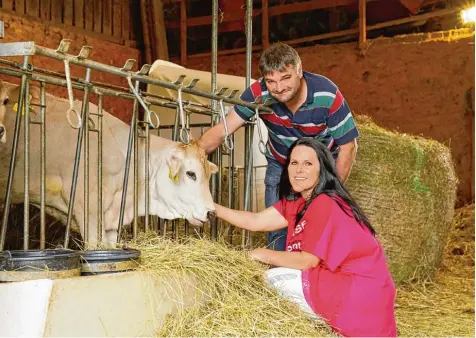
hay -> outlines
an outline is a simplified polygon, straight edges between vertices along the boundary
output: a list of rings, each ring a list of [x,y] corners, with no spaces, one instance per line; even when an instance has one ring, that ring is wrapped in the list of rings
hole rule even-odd
[[[142,269],[149,271],[159,278],[175,275],[181,276],[190,275],[198,282],[197,297],[208,299],[203,304],[191,309],[182,309],[173,315],[169,316],[160,332],[156,332],[158,336],[320,336],[332,334],[330,329],[309,319],[306,314],[300,311],[296,305],[280,298],[276,291],[268,287],[263,278],[265,266],[250,259],[248,253],[229,248],[224,243],[190,238],[180,243],[158,237],[144,236],[129,245],[142,251]]]
[[[413,284],[400,288],[397,293],[396,308],[397,322],[400,335],[409,336],[474,336],[474,285],[474,254],[475,250],[474,233],[474,204],[458,209],[453,220],[450,238],[446,246],[442,267],[438,270],[433,283],[417,285]]]
[[[413,136],[391,132],[377,126],[366,117],[357,117],[360,134],[357,158],[348,182],[349,190],[369,217],[376,230],[385,250],[392,274],[396,283],[431,280],[440,263],[449,232],[456,198],[456,179],[450,151],[447,147],[435,141]]]

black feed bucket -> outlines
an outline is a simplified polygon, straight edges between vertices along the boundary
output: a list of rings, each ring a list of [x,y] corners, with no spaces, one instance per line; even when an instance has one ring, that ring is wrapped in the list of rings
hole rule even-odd
[[[138,266],[140,262],[140,251],[133,249],[122,249],[116,250],[93,250],[85,251],[81,253],[82,262],[81,275],[85,276],[90,275],[107,274],[135,270]]]
[[[79,251],[65,250],[16,250],[0,252],[0,282],[9,282],[30,280],[37,279],[50,279],[67,278],[80,276],[81,270]]]

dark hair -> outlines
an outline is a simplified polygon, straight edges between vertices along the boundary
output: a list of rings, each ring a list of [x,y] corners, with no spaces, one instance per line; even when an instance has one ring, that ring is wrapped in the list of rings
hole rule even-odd
[[[279,42],[272,45],[263,51],[260,57],[259,62],[259,69],[262,76],[264,76],[274,71],[281,71],[287,66],[292,65],[295,71],[297,72],[299,67],[301,64],[301,60],[297,51],[290,46],[283,43]]]
[[[376,233],[369,220],[364,213],[338,178],[333,158],[327,147],[321,142],[315,139],[306,137],[299,139],[290,147],[289,154],[284,167],[280,182],[279,191],[280,198],[286,198],[293,193],[288,174],[288,167],[290,163],[290,156],[293,150],[297,146],[306,146],[312,148],[316,153],[320,165],[319,180],[311,195],[299,212],[296,217],[296,224],[300,221],[309,206],[315,198],[321,194],[325,194],[332,198],[347,215],[355,218],[362,226],[366,226],[374,236]],[[342,201],[350,207],[346,208],[342,203]],[[353,214],[349,214],[349,208]]]

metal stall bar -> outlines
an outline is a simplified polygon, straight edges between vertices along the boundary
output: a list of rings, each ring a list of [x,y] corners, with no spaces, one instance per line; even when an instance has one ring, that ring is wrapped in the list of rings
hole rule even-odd
[[[98,166],[97,170],[98,180],[98,199],[97,203],[98,211],[97,215],[98,219],[97,224],[98,225],[97,232],[97,243],[102,243],[103,213],[103,187],[102,183],[103,179],[102,171],[103,151],[103,115],[102,108],[103,96],[100,94],[98,94],[98,112],[97,116],[98,120],[98,152],[97,156]]]
[[[217,93],[217,52],[218,46],[217,42],[218,36],[218,0],[212,0],[212,19],[211,54],[211,90],[213,93]],[[217,175],[211,176],[211,189],[213,200],[220,204],[220,198],[221,192],[219,188],[220,183]],[[213,241],[218,238],[218,219],[216,218],[210,221],[210,235]],[[211,161],[217,165],[220,173],[221,160],[220,147],[218,147],[212,154]],[[217,122],[216,114],[217,106],[217,102],[212,100],[211,104],[212,116],[211,121],[213,127]]]
[[[29,102],[29,77],[27,76],[24,89],[24,109],[18,109],[17,114],[24,115],[24,149],[25,147],[24,156],[24,202],[23,239],[23,250],[29,250],[29,189],[30,177],[29,173],[30,169],[30,162],[29,158],[30,154],[30,126],[29,109],[30,111]]]
[[[244,204],[244,210],[249,212],[252,201],[251,194],[252,184],[251,180],[253,161],[253,154],[251,145],[253,140],[253,130],[254,124],[248,123],[245,127],[245,179]],[[251,75],[252,40],[252,20],[253,0],[247,0],[246,5],[246,81],[246,87],[250,87]],[[250,232],[245,229],[242,233],[242,247],[250,247],[251,243]]]
[[[18,147],[19,134],[21,123],[21,113],[23,108],[24,100],[24,89],[27,82],[27,74],[22,73],[21,78],[21,84],[19,96],[18,101],[18,108],[15,123],[14,135],[12,147],[12,154],[10,162],[8,179],[5,199],[4,206],[4,210],[2,222],[2,227],[0,237],[0,250],[3,251],[4,249],[6,234],[8,220],[10,208],[11,194],[11,189],[13,181],[15,167],[16,161],[16,155]],[[25,70],[27,69],[28,65],[29,54],[26,53],[23,59],[22,69]],[[25,208],[29,208],[26,205]]]
[[[73,213],[73,208],[75,199],[76,191],[80,160],[82,144],[82,140],[84,133],[84,125],[88,123],[89,101],[89,88],[87,85],[90,79],[91,69],[86,67],[84,93],[81,111],[81,124],[78,131],[76,151],[75,157],[75,161],[73,171],[73,176],[71,185],[71,189],[68,208],[68,212],[64,244],[64,248],[68,248],[69,242],[70,231]],[[88,239],[88,232],[84,232],[85,236],[84,240],[87,245]],[[84,225],[86,225],[86,220],[89,216],[84,218]],[[87,227],[85,227],[85,231],[88,231]],[[85,183],[85,190],[86,188],[86,181]],[[68,73],[66,76],[68,77]]]
[[[133,110],[129,132],[128,145],[123,183],[123,187],[118,228],[117,237],[117,242],[120,243],[121,239],[121,234],[123,226],[124,220],[125,206],[127,194],[127,190],[131,157],[132,147],[135,139],[136,123],[139,107],[139,103],[137,99],[134,100]],[[133,237],[136,238],[137,234],[137,227],[133,225]],[[140,84],[138,80],[135,84],[135,89],[138,90]]]

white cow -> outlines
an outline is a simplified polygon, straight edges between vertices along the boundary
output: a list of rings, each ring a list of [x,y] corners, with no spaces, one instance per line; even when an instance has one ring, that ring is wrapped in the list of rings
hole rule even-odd
[[[15,101],[18,99],[19,91],[19,86],[13,86],[10,84],[0,81],[0,143],[6,143],[7,134],[4,122],[7,106],[11,101]],[[39,100],[40,94],[38,87],[30,86],[30,102],[34,104],[39,104]]]
[[[187,146],[155,135],[151,135],[149,164],[150,178],[150,214],[166,219],[184,218],[194,225],[201,225],[214,217],[214,205],[209,188],[210,175],[217,172],[217,167],[212,163],[207,161],[205,152],[194,142]],[[65,114],[68,108],[68,101],[47,94],[46,131],[47,136],[46,175],[46,202],[48,213],[64,221],[70,195],[77,136],[77,131],[69,126]],[[129,129],[128,125],[104,111],[103,160],[103,241],[112,244],[116,242]],[[98,192],[97,157],[97,136],[92,132],[90,139],[89,235],[91,245],[97,244],[97,196]],[[39,127],[31,126],[30,149],[30,200],[32,204],[40,205]],[[84,234],[84,180],[84,150],[82,153],[73,215],[82,235]],[[23,134],[20,138],[12,195],[12,203],[22,203],[24,182],[23,176],[24,170],[23,155],[24,151]],[[12,137],[8,137],[6,144],[0,144],[0,199],[4,199],[7,182]],[[139,215],[145,215],[144,195],[144,140],[140,137],[139,176]],[[124,220],[124,224],[130,224],[133,219],[133,169],[131,165]],[[5,123],[6,129],[13,130],[15,115],[12,109],[14,103],[12,97],[6,107]],[[98,113],[97,105],[89,104],[90,113]],[[75,109],[80,113],[81,102],[75,100]],[[31,118],[37,118],[37,113],[31,113]]]

